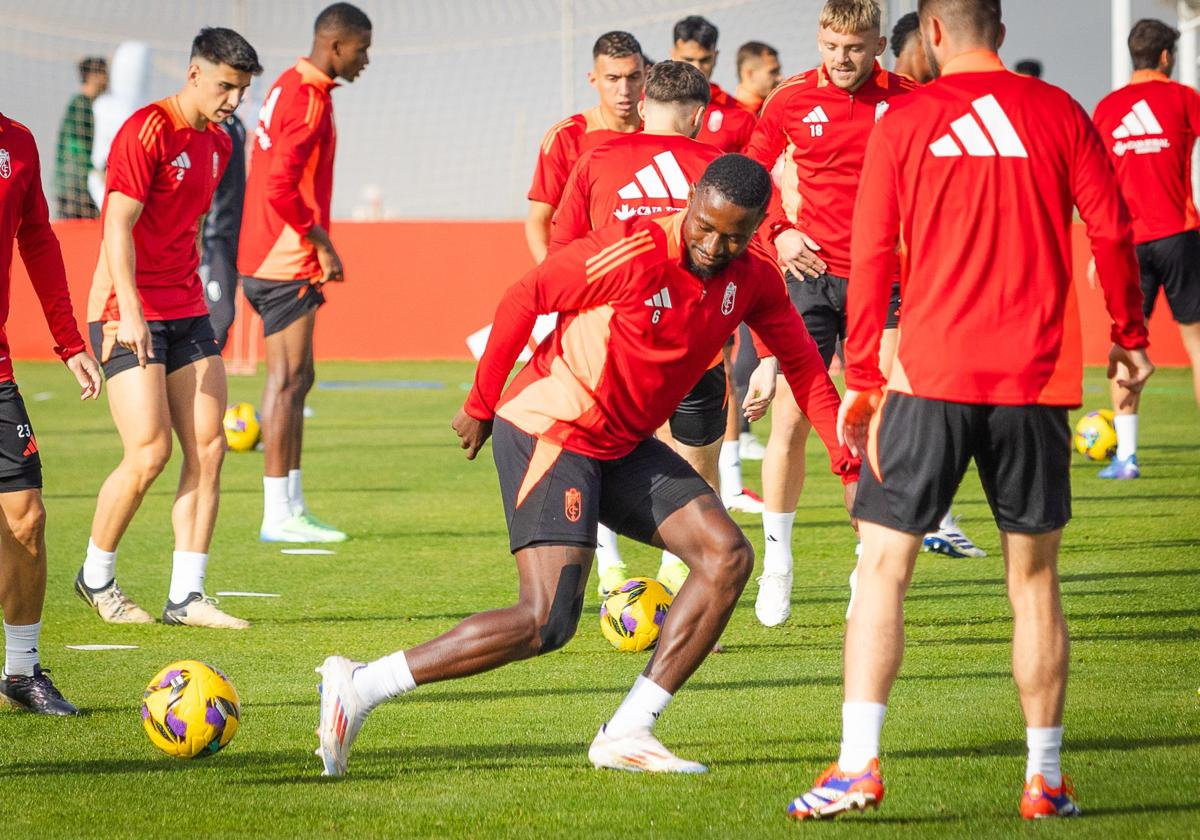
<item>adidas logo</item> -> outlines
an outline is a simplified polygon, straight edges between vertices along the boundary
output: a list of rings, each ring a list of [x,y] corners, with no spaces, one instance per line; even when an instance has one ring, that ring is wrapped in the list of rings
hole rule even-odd
[[[650,298],[646,299],[645,305],[649,307],[665,309],[670,309],[672,306],[669,292],[667,287],[663,287],[660,292],[656,293]]]
[[[1162,135],[1164,130],[1145,100],[1139,100],[1122,119],[1120,124],[1112,133],[1113,138],[1119,141],[1114,146],[1114,154],[1121,156],[1130,151],[1140,154],[1158,153],[1170,146],[1170,141],[1164,137],[1147,138],[1146,135]]]
[[[190,159],[186,151],[182,152],[172,161],[171,165],[177,168],[176,180],[182,180],[186,171],[191,168],[191,164]]]
[[[826,123],[830,121],[828,116],[821,106],[817,106],[808,113],[803,119],[803,123]]]
[[[989,94],[972,102],[973,114],[969,113],[951,122],[951,132],[946,133],[929,145],[929,150],[937,157],[959,157],[965,154],[974,157],[989,157],[1028,158],[1028,154],[1012,124],[993,95]]]
[[[687,200],[690,187],[688,180],[672,153],[668,151],[653,156],[653,163],[637,171],[635,179],[618,190],[618,197],[627,200],[634,200],[644,198],[673,198],[679,200]]]

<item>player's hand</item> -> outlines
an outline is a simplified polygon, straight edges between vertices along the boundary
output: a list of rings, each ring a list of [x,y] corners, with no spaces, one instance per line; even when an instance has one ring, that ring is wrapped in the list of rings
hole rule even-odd
[[[1089,260],[1086,272],[1086,276],[1089,287],[1093,290],[1097,289],[1098,285],[1098,275],[1095,258],[1094,257]]]
[[[492,433],[493,421],[481,421],[471,416],[464,410],[460,409],[452,423],[452,427],[459,436],[461,449],[466,450],[466,456],[468,460],[473,460]]]
[[[99,397],[102,387],[102,381],[99,367],[95,359],[85,351],[80,351],[66,360],[66,365],[81,386],[81,401],[90,398],[94,400]]]
[[[805,234],[797,230],[787,230],[780,233],[775,240],[775,244],[779,261],[797,277],[806,276],[810,278],[817,278],[827,271],[827,265],[816,252],[822,249],[817,243]]]
[[[328,282],[344,282],[344,271],[342,263],[336,251],[331,244],[327,246],[320,245],[316,246],[316,253],[322,272],[321,276],[318,281],[319,285]]]
[[[1144,349],[1127,349],[1115,344],[1110,351],[1107,375],[1109,379],[1114,379],[1119,386],[1127,391],[1120,407],[1128,407],[1134,403],[1134,397],[1141,392],[1150,376],[1154,373],[1155,368]],[[1117,378],[1121,366],[1128,374],[1128,378]]]
[[[778,366],[776,357],[766,357],[761,359],[759,364],[749,379],[747,393],[742,405],[744,416],[751,422],[761,419],[765,414],[775,395],[778,372]]]
[[[870,421],[882,400],[882,389],[877,387],[864,391],[846,390],[838,412],[836,427],[838,442],[847,446],[855,457],[861,457],[866,448]]]
[[[117,344],[130,350],[136,355],[139,366],[145,368],[148,359],[154,359],[154,354],[149,327],[144,317],[138,316],[120,319],[116,339]]]

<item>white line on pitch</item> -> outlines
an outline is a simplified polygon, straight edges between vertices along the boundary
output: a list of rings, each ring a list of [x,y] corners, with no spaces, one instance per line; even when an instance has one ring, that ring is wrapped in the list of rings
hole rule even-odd
[[[242,591],[220,591],[215,594],[222,597],[246,597],[269,598],[277,598],[282,596],[280,594],[270,593],[265,593]]]
[[[281,549],[281,553],[287,555],[334,555],[336,552],[332,550],[309,548],[297,548],[293,549]]]
[[[83,651],[97,651],[120,650],[135,650],[140,648],[136,645],[110,644],[82,644],[78,645],[65,645],[67,649]]]

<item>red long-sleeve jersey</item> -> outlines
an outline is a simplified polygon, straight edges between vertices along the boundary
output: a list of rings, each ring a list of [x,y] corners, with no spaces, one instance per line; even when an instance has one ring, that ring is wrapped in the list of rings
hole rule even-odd
[[[718,149],[679,134],[642,131],[611,140],[584,153],[572,170],[554,217],[549,248],[552,252],[598,228],[617,220],[674,213],[686,207],[690,188],[699,180],[709,163],[722,154]]]
[[[322,274],[315,247],[305,236],[315,224],[329,230],[336,139],[331,94],[337,83],[303,57],[279,77],[266,96],[255,127],[238,250],[238,271],[243,275],[270,280],[296,280],[316,278]]]
[[[869,142],[855,211],[846,349],[846,386],[863,390],[884,384],[878,363],[880,342],[900,241],[903,311],[898,351],[888,389],[932,399],[978,404],[1075,406],[1081,403],[1082,359],[1077,307],[1073,295],[1070,234],[1075,206],[1085,222],[1110,314],[1114,318],[1113,340],[1127,348],[1145,347],[1147,340],[1129,217],[1098,134],[1082,108],[1063,91],[1037,80],[1008,72],[994,53],[977,50],[947,63],[940,79],[896,103],[876,127]]]
[[[7,338],[3,329],[9,315],[11,272],[15,239],[56,344],[55,351],[63,361],[85,349],[70,301],[65,269],[58,241],[49,222],[48,209],[41,185],[40,161],[33,135],[26,126],[0,114],[0,381],[13,381],[13,369]]]
[[[688,271],[686,249],[681,238],[686,211],[662,218],[636,219],[607,226],[555,252],[505,293],[464,410],[479,420],[500,416],[527,433],[590,457],[607,460],[625,456],[666,421],[741,321],[748,323],[777,357],[801,408],[812,421],[829,452],[834,471],[848,481],[857,477],[857,466],[836,442],[835,422],[839,399],[813,342],[788,299],[779,269],[763,249],[755,245],[708,282]],[[506,389],[505,383],[539,313],[560,312],[557,327]]]
[[[876,66],[875,71],[853,94],[832,84],[823,65],[788,79],[772,92],[763,105],[757,127],[744,152],[770,171],[786,149],[783,188],[775,191],[763,230],[771,239],[781,230],[796,227],[820,245],[820,254],[832,275],[850,277],[851,219],[860,182],[868,139],[876,123],[897,98],[917,88],[913,82]]]
[[[1192,198],[1191,157],[1200,129],[1200,94],[1193,88],[1173,82],[1164,73],[1148,70],[1134,72],[1130,84],[1108,95],[1095,108],[1093,119],[1105,143],[1125,200],[1131,211],[1135,242],[1140,243],[1163,238],[1200,227],[1200,220]]]
[[[748,110],[735,99],[716,84],[710,82],[710,102],[696,140],[712,146],[726,153],[741,153],[748,143],[755,129],[756,121],[755,115]]]
[[[527,197],[532,201],[538,201],[557,207],[560,201],[570,172],[581,155],[588,150],[608,141],[625,135],[624,133],[608,128],[601,107],[597,106],[565,119],[549,128],[540,145],[532,184]]]

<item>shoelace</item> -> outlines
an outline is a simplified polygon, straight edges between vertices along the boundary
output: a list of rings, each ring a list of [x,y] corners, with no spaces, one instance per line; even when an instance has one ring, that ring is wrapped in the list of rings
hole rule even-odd
[[[64,700],[64,697],[50,679],[48,675],[50,668],[39,668],[36,673],[31,678],[37,686],[54,699],[60,700]]]

